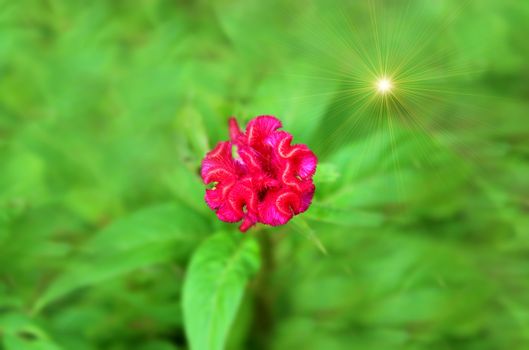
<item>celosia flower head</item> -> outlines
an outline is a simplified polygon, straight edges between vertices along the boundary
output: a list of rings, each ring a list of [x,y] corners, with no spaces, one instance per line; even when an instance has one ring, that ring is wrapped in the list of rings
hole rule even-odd
[[[204,183],[213,187],[206,190],[205,200],[209,207],[216,212],[219,219],[226,222],[237,222],[242,221],[239,229],[243,232],[258,222],[274,226],[285,224],[294,216],[307,210],[311,203],[315,189],[312,179],[316,169],[317,157],[307,146],[302,144],[292,145],[292,135],[285,131],[277,130],[282,127],[281,122],[273,116],[258,116],[248,123],[246,130],[242,132],[234,118],[229,119],[230,141],[219,142],[215,148],[206,155],[202,163],[201,174]]]

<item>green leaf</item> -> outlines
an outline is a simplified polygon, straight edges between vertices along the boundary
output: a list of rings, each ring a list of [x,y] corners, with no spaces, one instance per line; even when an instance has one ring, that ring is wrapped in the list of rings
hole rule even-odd
[[[43,160],[37,155],[24,149],[18,149],[8,158],[2,160],[2,171],[0,174],[0,187],[2,190],[0,193],[0,204],[6,202],[10,201],[39,203],[44,196],[45,199],[47,194],[44,183],[45,165]]]
[[[0,332],[2,343],[0,343],[6,350],[60,350],[61,348],[55,344],[45,332],[34,324],[29,318],[20,314],[7,314],[0,317]]]
[[[292,225],[297,231],[303,235],[310,241],[319,249],[321,253],[327,255],[327,250],[323,244],[318,237],[316,233],[312,228],[302,217],[299,216],[292,220]]]
[[[309,211],[304,214],[304,218],[314,221],[347,227],[378,227],[384,222],[384,216],[380,213],[374,211],[370,211],[340,207],[327,206],[323,204],[313,203]]]
[[[81,287],[96,284],[132,271],[136,269],[169,260],[178,255],[185,255],[192,250],[198,234],[207,231],[207,227],[197,215],[183,207],[172,204],[165,204],[142,210],[128,217],[119,220],[97,234],[87,245],[84,250],[49,287],[37,301],[34,307],[34,311],[38,311],[50,303]]]
[[[186,333],[193,350],[210,350],[223,349],[231,326],[234,320],[241,302],[247,282],[258,270],[260,264],[259,247],[256,241],[248,236],[219,233],[203,243],[193,256],[185,281],[183,293],[183,308]]]

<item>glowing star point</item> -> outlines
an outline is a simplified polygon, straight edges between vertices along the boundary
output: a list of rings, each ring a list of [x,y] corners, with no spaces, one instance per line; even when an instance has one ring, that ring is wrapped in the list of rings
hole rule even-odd
[[[391,80],[385,77],[380,79],[376,82],[376,88],[379,94],[386,94],[390,92],[392,90],[393,86],[393,84]]]

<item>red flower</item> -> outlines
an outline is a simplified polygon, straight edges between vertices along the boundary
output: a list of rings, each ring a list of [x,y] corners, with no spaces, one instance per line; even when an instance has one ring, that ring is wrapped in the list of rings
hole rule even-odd
[[[205,184],[212,184],[213,188],[206,190],[205,200],[209,207],[216,212],[219,219],[226,222],[236,222],[243,220],[239,230],[243,232],[258,222],[274,226],[285,224],[294,216],[307,210],[310,205],[315,189],[312,179],[316,169],[317,159],[313,152],[304,144],[291,145],[292,135],[284,131],[277,131],[282,126],[280,121],[272,116],[258,116],[249,122],[243,134],[234,118],[229,119],[230,141],[219,142],[215,148],[207,154],[202,163],[201,175]],[[236,153],[232,152],[235,147]]]

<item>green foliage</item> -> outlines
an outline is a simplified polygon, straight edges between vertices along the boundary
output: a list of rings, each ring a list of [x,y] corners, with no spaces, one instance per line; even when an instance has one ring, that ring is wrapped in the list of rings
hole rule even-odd
[[[119,220],[95,235],[89,242],[84,245],[76,258],[70,261],[64,272],[58,277],[54,281],[36,302],[35,311],[39,310],[47,304],[80,287],[101,283],[108,279],[115,278],[139,268],[177,258],[185,257],[193,247],[194,240],[190,237],[189,227],[193,228],[192,234],[199,235],[207,230],[203,222],[197,219],[195,214],[173,204],[169,204],[146,209]]]
[[[49,336],[40,329],[25,316],[18,314],[8,314],[0,318],[0,326],[3,332],[3,345],[6,350],[17,350],[21,349],[34,350],[60,350],[61,348],[56,345],[49,337]]]
[[[110,1],[0,0],[0,350],[56,349],[79,350],[282,349],[521,349],[529,349],[529,183],[529,84],[529,44],[529,2],[516,0],[444,1],[398,0],[349,1],[167,0]],[[198,174],[203,154],[228,136],[227,119],[234,114],[243,123],[259,114],[276,114],[297,143],[305,143],[319,155],[315,198],[309,210],[283,227],[258,227],[242,235],[234,225],[220,222],[204,203],[204,186]],[[394,76],[397,101],[376,95],[374,69]]]
[[[227,233],[220,233],[211,237],[198,248],[191,260],[183,290],[183,308],[185,325],[191,348],[199,350],[214,349],[223,349],[231,326],[233,323],[243,296],[247,282],[257,271],[259,267],[259,247],[254,239],[247,237],[237,237],[231,236]]]

